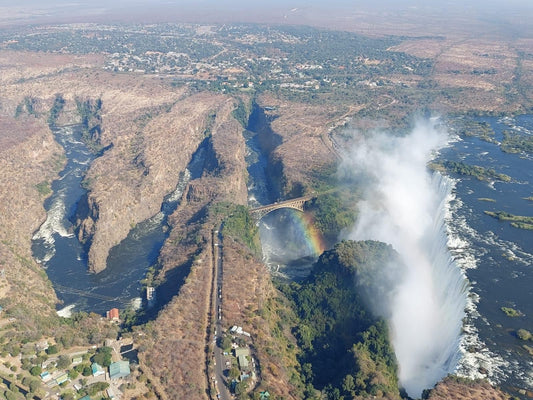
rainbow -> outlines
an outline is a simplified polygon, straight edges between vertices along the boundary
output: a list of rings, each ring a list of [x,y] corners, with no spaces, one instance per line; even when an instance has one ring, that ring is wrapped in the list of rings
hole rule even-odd
[[[309,213],[293,211],[290,215],[296,229],[302,236],[307,245],[309,250],[313,255],[318,256],[326,249],[326,245],[323,237],[320,231],[315,227],[313,215]]]

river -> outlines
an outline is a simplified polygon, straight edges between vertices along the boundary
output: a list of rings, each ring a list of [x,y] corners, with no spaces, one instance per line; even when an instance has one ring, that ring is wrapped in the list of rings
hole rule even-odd
[[[81,129],[78,125],[54,129],[54,134],[56,139],[65,150],[67,162],[59,178],[52,183],[53,194],[46,200],[44,206],[47,211],[47,219],[34,235],[32,248],[35,259],[45,268],[48,276],[51,281],[62,304],[59,314],[67,316],[73,311],[95,312],[101,314],[114,307],[123,309],[130,307],[136,309],[142,305],[142,288],[140,282],[144,277],[149,267],[156,263],[161,248],[168,235],[167,217],[175,210],[179,203],[184,189],[188,181],[201,176],[205,154],[205,146],[200,146],[187,169],[181,173],[175,190],[165,197],[159,213],[137,225],[120,244],[111,249],[107,262],[107,269],[97,274],[88,273],[86,251],[74,233],[73,221],[80,201],[86,193],[82,183],[85,174],[94,156],[81,139]]]
[[[532,331],[533,324],[533,231],[515,228],[508,222],[500,221],[484,213],[484,211],[505,211],[515,215],[533,216],[533,202],[526,199],[533,195],[533,156],[525,154],[511,154],[503,152],[497,143],[490,143],[477,137],[462,137],[442,152],[440,158],[493,169],[499,173],[504,173],[512,178],[510,182],[485,182],[469,176],[455,176],[455,199],[451,205],[451,213],[448,219],[448,234],[456,241],[454,255],[463,268],[470,282],[471,290],[469,309],[464,326],[465,334],[462,346],[463,358],[457,371],[471,377],[486,377],[509,390],[520,388],[533,391],[533,364],[531,355],[521,346],[527,344],[516,337],[516,330],[522,328]],[[527,135],[533,135],[533,116],[525,115],[513,118],[479,117],[476,121],[488,123],[495,133],[495,141],[502,142],[504,129]],[[509,307],[519,310],[524,316],[510,318],[500,308]]]

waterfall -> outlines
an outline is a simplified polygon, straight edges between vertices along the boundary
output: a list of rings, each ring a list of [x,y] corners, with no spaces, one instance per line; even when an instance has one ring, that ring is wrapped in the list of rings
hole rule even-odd
[[[447,143],[447,135],[435,127],[434,122],[421,122],[408,136],[398,137],[378,133],[365,139],[348,154],[341,167],[341,174],[345,174],[358,188],[362,187],[364,200],[360,203],[357,223],[348,238],[356,240],[373,239],[392,244],[400,255],[402,276],[391,289],[390,303],[381,305],[382,314],[388,321],[391,333],[391,339],[399,365],[399,381],[411,397],[419,397],[424,389],[433,387],[436,382],[449,373],[453,372],[460,358],[459,343],[466,298],[466,281],[460,269],[455,263],[448,249],[445,225],[445,218],[451,197],[452,181],[438,173],[431,174],[425,166],[437,150]],[[385,266],[396,270],[399,266]],[[380,299],[368,299],[379,303]]]

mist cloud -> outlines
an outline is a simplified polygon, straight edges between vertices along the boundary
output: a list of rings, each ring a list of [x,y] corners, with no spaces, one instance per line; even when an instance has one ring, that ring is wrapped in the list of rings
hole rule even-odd
[[[383,266],[403,273],[391,290],[390,303],[380,307],[391,328],[391,338],[400,367],[399,377],[401,384],[412,397],[419,397],[423,389],[430,388],[445,375],[453,371],[459,359],[458,343],[466,298],[464,278],[447,250],[444,220],[447,202],[451,191],[451,182],[438,174],[431,174],[426,167],[434,152],[446,144],[448,135],[435,127],[435,121],[419,121],[410,134],[402,137],[379,133],[360,139],[346,156],[339,173],[363,190],[363,200],[359,206],[359,215],[356,225],[348,235],[349,239],[359,240],[372,239],[390,243],[400,255],[403,267]]]

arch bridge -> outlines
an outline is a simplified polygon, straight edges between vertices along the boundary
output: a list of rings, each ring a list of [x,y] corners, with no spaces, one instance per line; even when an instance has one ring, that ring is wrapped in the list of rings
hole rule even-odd
[[[271,212],[278,209],[287,208],[294,209],[303,212],[305,203],[310,200],[317,197],[316,195],[309,195],[292,199],[263,206],[251,209],[250,213],[254,219],[258,221],[262,219],[266,215]]]

